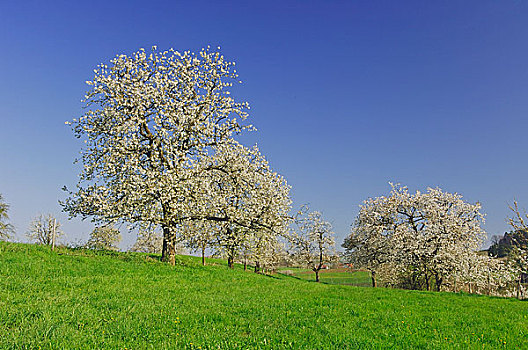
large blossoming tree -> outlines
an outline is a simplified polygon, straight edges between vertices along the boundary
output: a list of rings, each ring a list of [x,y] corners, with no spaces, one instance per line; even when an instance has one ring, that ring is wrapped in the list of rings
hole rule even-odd
[[[366,200],[360,208],[360,212],[351,232],[344,245],[350,258],[360,266],[373,271],[373,285],[375,285],[374,274],[381,267],[390,265],[394,274],[404,279],[402,283],[407,287],[429,289],[434,286],[438,291],[446,281],[453,276],[464,262],[473,258],[486,236],[481,226],[484,218],[480,211],[480,203],[472,204],[464,201],[460,195],[445,192],[440,189],[429,188],[426,193],[417,192],[412,195],[406,187],[393,186],[390,195]]]
[[[63,204],[64,210],[75,216],[87,217],[104,224],[119,221],[137,225],[161,226],[163,234],[162,259],[174,264],[178,229],[185,217],[197,217],[189,214],[194,210],[202,212],[204,208],[196,208],[196,197],[202,191],[195,179],[199,177],[197,163],[214,149],[231,142],[233,135],[247,128],[240,124],[247,116],[248,103],[234,100],[229,90],[238,77],[233,63],[228,61],[219,53],[204,49],[197,54],[172,50],[160,52],[154,46],[151,53],[141,50],[130,55],[120,55],[113,59],[110,65],[102,64],[96,69],[94,79],[87,82],[91,88],[86,95],[86,113],[71,123],[75,136],[85,142],[79,161],[84,165],[77,188],[69,191],[69,197]]]

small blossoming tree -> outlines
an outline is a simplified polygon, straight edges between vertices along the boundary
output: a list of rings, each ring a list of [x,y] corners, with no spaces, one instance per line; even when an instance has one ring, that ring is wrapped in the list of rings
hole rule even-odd
[[[61,229],[61,225],[59,221],[50,214],[46,215],[40,215],[31,222],[29,230],[27,234],[30,240],[34,241],[38,244],[47,245],[54,247],[64,233]]]
[[[5,240],[9,239],[14,232],[14,227],[10,224],[8,223],[9,217],[7,213],[9,208],[8,204],[4,202],[2,195],[0,193],[0,240]]]
[[[329,263],[335,255],[334,247],[335,245],[334,233],[332,229],[332,225],[324,219],[321,213],[317,211],[312,212],[308,212],[308,208],[305,205],[299,212],[296,218],[296,223],[298,227],[298,232],[291,237],[293,255],[300,264],[309,268],[315,272],[316,282],[320,282],[319,274],[325,263]]]

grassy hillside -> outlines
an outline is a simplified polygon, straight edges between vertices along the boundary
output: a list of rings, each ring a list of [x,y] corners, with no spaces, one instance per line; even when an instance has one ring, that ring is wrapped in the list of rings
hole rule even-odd
[[[347,268],[327,269],[320,270],[320,280],[322,283],[354,286],[371,287],[371,282],[370,273],[366,271],[351,271]],[[308,281],[315,281],[315,274],[311,269],[289,268],[280,268],[278,271]]]
[[[97,254],[87,251],[61,249],[54,253],[45,247],[0,242],[0,349],[180,349],[236,349],[240,348],[283,349],[428,348],[432,349],[445,348],[528,348],[528,303],[515,300],[457,294],[405,291],[322,284],[286,276],[268,277],[237,269],[232,271],[221,265],[200,266],[198,258],[180,256],[176,267],[167,266],[146,255],[121,253]]]

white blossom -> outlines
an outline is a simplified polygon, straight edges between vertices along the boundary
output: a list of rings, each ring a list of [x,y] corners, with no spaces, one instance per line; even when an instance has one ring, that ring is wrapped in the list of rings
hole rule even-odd
[[[59,221],[54,217],[50,214],[46,215],[40,215],[31,221],[29,229],[30,230],[26,233],[30,240],[36,242],[37,244],[48,245],[54,247],[59,241],[61,237],[65,234],[61,229],[61,225]]]
[[[372,272],[373,282],[378,269],[388,264],[393,268],[392,274],[406,287],[430,289],[434,285],[438,291],[456,271],[458,266],[473,258],[485,237],[485,233],[481,227],[485,217],[480,213],[480,203],[472,204],[463,201],[461,195],[444,192],[440,189],[429,188],[426,193],[417,192],[411,195],[407,188],[391,185],[392,189],[390,195],[366,200],[360,208],[360,212],[351,232],[344,245],[352,261],[360,267],[367,268]]]
[[[324,219],[321,213],[317,211],[309,212],[308,206],[303,206],[299,212],[295,220],[298,227],[298,232],[291,237],[292,247],[292,252],[296,261],[302,265],[307,267],[314,271],[316,276],[316,282],[319,282],[319,273],[325,263],[329,263],[336,256],[334,247],[335,245],[334,233],[332,229],[332,225]]]
[[[100,250],[108,250],[117,251],[118,247],[117,245],[122,239],[120,231],[110,225],[105,225],[103,226],[97,227],[91,232],[90,237],[85,246],[85,247],[89,249]]]
[[[288,186],[281,176],[270,170],[267,162],[256,147],[247,148],[237,143],[233,137],[244,130],[253,128],[241,124],[247,117],[248,103],[234,100],[229,90],[238,77],[233,68],[235,64],[225,60],[221,54],[204,49],[197,55],[187,51],[182,53],[172,50],[160,52],[154,46],[150,53],[141,50],[130,56],[120,55],[113,60],[110,68],[103,64],[96,69],[94,79],[87,83],[93,88],[86,95],[87,111],[83,116],[73,121],[72,126],[76,136],[87,141],[80,160],[84,166],[77,189],[70,192],[70,198],[62,205],[72,216],[81,215],[103,223],[121,221],[137,226],[161,227],[163,234],[162,259],[174,264],[176,244],[184,239],[193,240],[186,227],[198,227],[194,221],[206,222],[218,228],[218,243],[233,253],[245,238],[242,231],[266,229],[274,233],[280,232],[290,204]]]
[[[0,240],[5,240],[9,239],[14,232],[14,227],[6,221],[10,220],[9,219],[7,212],[9,208],[9,205],[3,201],[3,197],[0,193]]]

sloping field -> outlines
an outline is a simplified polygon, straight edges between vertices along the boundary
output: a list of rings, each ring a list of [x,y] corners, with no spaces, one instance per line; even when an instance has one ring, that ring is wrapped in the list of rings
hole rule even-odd
[[[418,349],[460,348],[513,349],[528,348],[528,303],[516,300],[459,294],[407,291],[320,284],[282,275],[271,277],[245,272],[241,269],[229,270],[223,265],[200,266],[199,258],[181,256],[176,267],[168,266],[147,255],[123,253],[94,253],[89,251],[61,249],[54,253],[45,247],[0,242],[0,349],[7,349],[318,349],[395,348]]]
[[[366,271],[354,271],[347,268],[337,268],[335,269],[322,269],[320,272],[320,280],[322,283],[354,286],[369,287],[371,286],[371,282],[370,273]],[[304,280],[315,281],[315,274],[311,269],[288,268],[280,268],[278,271]]]

